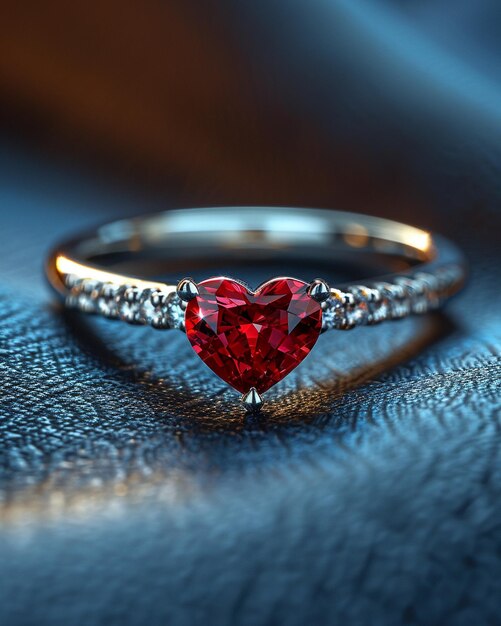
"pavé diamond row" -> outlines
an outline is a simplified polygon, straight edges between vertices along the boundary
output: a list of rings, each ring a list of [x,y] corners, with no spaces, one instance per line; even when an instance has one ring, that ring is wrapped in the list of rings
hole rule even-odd
[[[443,266],[434,274],[419,272],[413,275],[394,277],[391,282],[379,282],[368,286],[358,285],[349,287],[345,290],[331,289],[329,298],[323,304],[322,331],[331,329],[348,330],[357,326],[377,324],[383,321],[400,319],[412,314],[425,313],[439,307],[455,287],[462,271],[457,265]],[[69,291],[66,300],[66,306],[88,313],[96,313],[112,319],[119,319],[132,324],[150,325],[158,329],[184,329],[184,315],[185,305],[175,292],[164,293],[156,289],[141,289],[133,285],[116,285],[70,275],[66,279],[66,285]]]

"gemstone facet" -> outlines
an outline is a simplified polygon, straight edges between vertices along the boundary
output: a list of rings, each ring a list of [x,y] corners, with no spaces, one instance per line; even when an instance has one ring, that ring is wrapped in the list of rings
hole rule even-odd
[[[290,373],[308,354],[318,339],[322,324],[322,310],[320,304],[308,295],[308,283],[296,279],[282,278],[271,280],[253,292],[237,281],[218,276],[198,283],[199,294],[187,303],[185,319],[186,332],[193,349],[209,368],[230,385],[242,393],[247,393],[254,387],[258,393],[263,393]]]

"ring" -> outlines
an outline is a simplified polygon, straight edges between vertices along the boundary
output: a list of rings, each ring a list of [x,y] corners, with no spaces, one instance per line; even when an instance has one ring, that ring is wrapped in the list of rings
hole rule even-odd
[[[157,329],[176,329],[184,331],[194,351],[213,372],[240,393],[244,406],[251,411],[259,410],[263,403],[262,394],[296,368],[310,352],[322,331],[349,329],[427,312],[440,306],[464,285],[466,270],[464,258],[456,246],[444,238],[405,224],[365,215],[327,210],[267,207],[227,207],[172,210],[149,216],[113,222],[59,246],[49,255],[46,266],[48,279],[67,307],[135,324],[150,325]],[[152,265],[161,265],[171,274],[196,263],[205,265],[222,261],[249,264],[288,259],[295,263],[320,262],[336,265],[341,262],[364,261],[370,268],[383,261],[391,271],[357,284],[331,284],[325,279],[306,277],[302,279],[282,276],[270,279],[253,290],[240,280],[223,276],[209,277],[198,283],[181,273],[179,282],[168,283],[149,279]]]

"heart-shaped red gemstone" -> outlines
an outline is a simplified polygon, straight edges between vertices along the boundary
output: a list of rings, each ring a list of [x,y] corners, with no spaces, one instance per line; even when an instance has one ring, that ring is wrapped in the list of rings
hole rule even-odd
[[[199,295],[188,302],[185,319],[186,333],[193,348],[200,358],[221,378],[240,392],[246,393],[254,386],[259,393],[263,393],[290,373],[308,354],[316,342],[321,330],[322,311],[320,304],[308,295],[308,284],[299,280],[288,278],[274,279],[264,284],[254,293],[240,283],[227,278],[219,277],[206,280],[198,284]]]

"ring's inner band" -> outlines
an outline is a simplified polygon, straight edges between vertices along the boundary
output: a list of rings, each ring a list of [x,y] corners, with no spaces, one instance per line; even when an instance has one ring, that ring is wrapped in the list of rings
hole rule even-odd
[[[423,230],[393,221],[362,215],[326,210],[300,209],[265,207],[227,207],[168,211],[151,216],[115,222],[102,227],[57,249],[49,260],[48,271],[51,282],[60,292],[65,293],[65,278],[69,275],[118,284],[134,282],[156,287],[160,284],[148,281],[147,276],[158,272],[159,264],[167,274],[177,273],[179,278],[186,276],[191,267],[199,265],[207,266],[229,261],[254,263],[290,259],[297,264],[303,261],[338,262],[362,255],[369,265],[382,258],[388,261],[387,269],[405,273],[405,269],[419,264],[428,271],[439,265],[462,262],[461,255],[452,244]],[[174,289],[174,284],[167,287]]]

